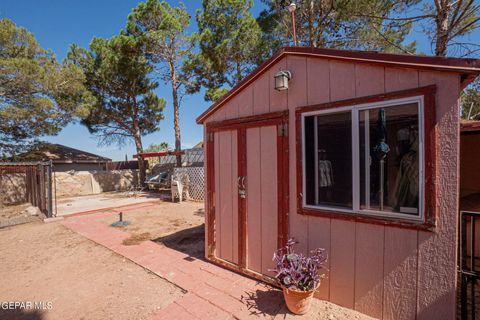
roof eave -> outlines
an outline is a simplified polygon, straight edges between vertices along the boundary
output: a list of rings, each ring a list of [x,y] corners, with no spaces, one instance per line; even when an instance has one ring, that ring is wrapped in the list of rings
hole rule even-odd
[[[284,47],[258,67],[251,73],[234,87],[226,94],[201,114],[196,120],[197,124],[203,124],[206,119],[220,108],[225,103],[233,97],[236,93],[259,77],[263,72],[280,59],[287,55],[294,55],[318,57],[330,59],[388,65],[388,66],[454,72],[461,74],[462,78],[462,89],[465,87],[480,74],[480,59],[466,59],[422,56],[391,54],[371,52],[313,48],[299,47]]]

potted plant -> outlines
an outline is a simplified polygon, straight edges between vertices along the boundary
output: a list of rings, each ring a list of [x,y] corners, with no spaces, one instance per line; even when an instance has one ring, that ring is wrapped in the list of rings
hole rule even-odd
[[[309,256],[306,256],[301,253],[295,253],[293,247],[297,242],[291,238],[285,247],[281,248],[274,253],[273,259],[276,264],[276,268],[270,271],[276,272],[276,278],[283,290],[284,298],[287,306],[290,311],[295,314],[306,314],[310,308],[311,301],[314,294],[320,285],[321,280],[324,276],[323,269],[325,269],[324,265],[327,260],[326,249],[319,248],[311,251]]]

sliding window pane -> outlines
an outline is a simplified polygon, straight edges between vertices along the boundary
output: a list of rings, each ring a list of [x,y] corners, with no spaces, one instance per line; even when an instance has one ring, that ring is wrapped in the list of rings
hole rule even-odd
[[[309,116],[305,118],[305,182],[306,186],[305,195],[307,205],[348,209],[352,209],[352,124],[351,111],[323,115]]]
[[[408,215],[419,215],[419,128],[418,103],[372,109],[360,111],[360,135],[359,139],[360,145],[360,209],[367,210],[401,213]]]

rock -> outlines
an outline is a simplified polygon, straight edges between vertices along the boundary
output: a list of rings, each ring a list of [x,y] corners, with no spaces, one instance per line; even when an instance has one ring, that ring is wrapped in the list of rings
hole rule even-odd
[[[38,207],[30,206],[21,212],[23,213],[30,216],[36,216],[40,214],[41,212]]]

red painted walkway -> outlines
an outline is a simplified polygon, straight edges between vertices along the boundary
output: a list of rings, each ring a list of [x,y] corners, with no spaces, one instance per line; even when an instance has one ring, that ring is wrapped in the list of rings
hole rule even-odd
[[[185,290],[183,297],[156,313],[152,319],[173,319],[178,320],[189,319],[249,319],[253,317],[272,318],[279,313],[284,312],[283,299],[280,292],[266,285],[221,268],[202,260],[191,257],[181,252],[162,246],[151,241],[146,241],[136,245],[124,246],[121,241],[129,237],[128,233],[99,222],[94,215],[87,215],[64,220],[62,224],[68,228],[105,247],[121,255]]]

